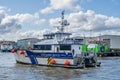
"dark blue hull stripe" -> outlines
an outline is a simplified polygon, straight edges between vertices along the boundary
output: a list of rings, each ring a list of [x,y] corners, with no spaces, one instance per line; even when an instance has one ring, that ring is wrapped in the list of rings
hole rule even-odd
[[[36,58],[34,58],[36,63],[37,65],[38,63],[38,62]]]
[[[31,61],[32,64],[36,64],[36,62],[34,58],[35,57],[29,57]]]
[[[36,58],[32,56],[28,57],[30,58],[32,64],[38,64],[38,62]]]
[[[30,57],[30,59],[33,64],[37,64],[38,63],[36,59],[37,57],[42,58],[51,58],[49,57],[56,58],[65,58],[68,59],[66,58],[73,59],[73,57],[72,53],[67,53],[67,55],[64,51],[63,53],[61,52],[53,52],[39,53],[30,51],[26,51],[28,57]]]

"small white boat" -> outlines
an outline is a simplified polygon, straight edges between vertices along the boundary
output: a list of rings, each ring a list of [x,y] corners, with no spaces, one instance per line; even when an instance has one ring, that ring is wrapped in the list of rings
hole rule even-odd
[[[37,65],[51,66],[55,66],[71,68],[83,68],[87,66],[96,66],[101,64],[98,64],[97,59],[97,55],[94,53],[87,53],[87,54],[82,52],[82,40],[80,39],[76,39],[70,38],[71,33],[68,33],[64,31],[65,26],[68,26],[69,24],[64,18],[64,10],[62,13],[61,23],[60,21],[61,26],[58,27],[58,31],[54,33],[46,34],[42,35],[44,36],[44,38],[43,40],[39,42],[34,44],[32,48],[33,49],[22,50],[18,49],[16,50],[12,50],[12,53],[14,53],[15,58],[18,63],[32,64]]]
[[[12,48],[13,50],[13,45],[11,44],[1,44],[0,46],[1,52],[11,52]]]

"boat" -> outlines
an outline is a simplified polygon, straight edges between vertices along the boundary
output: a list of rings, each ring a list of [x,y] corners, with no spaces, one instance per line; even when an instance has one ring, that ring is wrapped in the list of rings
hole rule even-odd
[[[96,66],[100,66],[100,64],[97,60],[97,56],[96,53],[88,53],[82,52],[82,51],[84,47],[82,43],[82,40],[80,39],[70,37],[71,33],[65,32],[65,27],[69,25],[68,21],[65,19],[64,18],[64,11],[62,11],[62,18],[61,16],[60,26],[57,26],[58,31],[53,33],[47,33],[43,35],[43,39],[36,43],[32,46],[27,49],[25,49],[17,48],[12,50],[12,54],[13,52],[17,63],[21,63],[28,64],[37,65],[46,66],[57,67],[74,68],[83,68],[89,66],[95,67]]]
[[[0,51],[3,52],[11,52],[11,51],[13,48],[14,43],[4,43],[0,44]]]

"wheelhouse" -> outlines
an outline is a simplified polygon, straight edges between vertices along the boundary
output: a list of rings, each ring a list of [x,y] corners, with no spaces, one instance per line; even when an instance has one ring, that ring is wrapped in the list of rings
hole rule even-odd
[[[45,45],[41,44],[37,44],[33,46],[33,50],[37,52],[39,51],[40,52],[44,53],[48,52],[59,53],[73,53],[74,55],[77,54],[81,54],[82,45],[78,44],[43,44]]]
[[[35,50],[37,50],[45,52],[47,51],[58,52],[71,51],[71,44],[43,44],[45,45],[41,44],[37,45],[39,44],[33,46],[34,51]]]

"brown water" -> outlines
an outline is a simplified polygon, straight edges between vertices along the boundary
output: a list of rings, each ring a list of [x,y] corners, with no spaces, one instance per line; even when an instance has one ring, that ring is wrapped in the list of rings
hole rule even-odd
[[[29,65],[17,64],[16,63],[14,57],[11,53],[0,53],[0,80],[120,80],[120,57],[109,57],[100,59],[99,61],[101,61],[101,67],[93,68],[77,69],[70,69],[55,67],[36,66]]]

